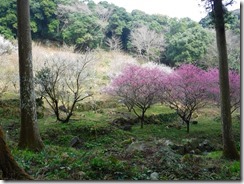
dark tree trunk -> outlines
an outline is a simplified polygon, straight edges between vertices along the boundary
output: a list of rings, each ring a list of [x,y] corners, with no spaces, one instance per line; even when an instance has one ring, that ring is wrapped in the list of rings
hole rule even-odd
[[[186,121],[187,129],[187,133],[189,133],[190,121]]]
[[[30,19],[29,0],[17,0],[17,7],[18,29],[18,38],[19,60],[19,64],[20,86],[20,96],[21,102],[20,106],[21,110],[21,126],[19,144],[19,148],[26,148],[37,151],[41,150],[44,146],[41,139],[38,128],[37,124],[36,109],[35,99],[34,84],[32,64],[32,45],[30,25]]]
[[[145,118],[145,110],[143,110],[142,113],[140,120],[141,118],[141,127],[143,130]]]
[[[2,130],[0,126],[0,168],[2,171],[4,180],[30,180],[32,179],[23,169],[19,167],[17,163],[14,159],[4,139],[3,131]]]
[[[236,148],[235,143],[233,138],[232,129],[231,111],[230,102],[230,93],[229,84],[227,51],[226,40],[225,31],[224,14],[223,9],[222,0],[213,0],[213,6],[215,18],[215,25],[217,41],[218,52],[219,60],[219,71],[220,91],[221,113],[222,123],[223,145],[223,156],[229,159],[239,159],[240,157]]]

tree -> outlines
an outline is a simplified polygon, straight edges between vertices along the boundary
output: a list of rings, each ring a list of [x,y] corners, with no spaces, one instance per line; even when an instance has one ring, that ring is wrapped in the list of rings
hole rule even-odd
[[[229,85],[228,64],[228,59],[226,41],[225,29],[224,14],[222,0],[213,0],[214,23],[215,25],[218,52],[219,62],[219,70],[220,92],[221,114],[222,123],[223,149],[223,156],[229,159],[240,159],[240,156],[236,148],[235,143],[233,138],[232,127],[231,111],[230,102],[230,89]],[[233,2],[231,0],[229,3]]]
[[[97,23],[98,19],[93,15],[91,15],[83,13],[71,12],[72,13],[68,13],[67,23],[64,25],[61,31],[61,34],[63,41],[69,44],[76,44],[76,49],[81,51],[85,51],[88,49],[93,49],[98,47],[101,43],[104,37],[102,30],[102,28],[98,22]]]
[[[206,77],[206,72],[203,70],[193,65],[189,64],[184,64],[186,65],[182,65],[173,72],[168,76],[164,83],[164,87],[165,89],[162,95],[162,101],[171,108],[175,110],[178,115],[183,121],[187,126],[187,133],[189,133],[190,120],[194,112],[199,109],[205,106],[208,98],[207,90],[206,85],[207,84]]]
[[[93,95],[89,88],[91,88],[88,83],[92,84],[91,80],[92,78],[92,72],[91,70],[95,60],[93,53],[87,52],[86,54],[77,56],[75,55],[61,55],[53,57],[49,57],[47,62],[45,66],[37,72],[36,77],[37,91],[40,96],[44,98],[52,109],[55,114],[58,121],[65,123],[69,122],[77,103]]]
[[[240,77],[239,73],[233,70],[230,70],[229,73],[230,94],[230,102],[231,114],[240,107],[241,97]],[[209,69],[208,73],[209,89],[210,94],[217,103],[220,104],[220,97],[219,74],[219,70],[215,68],[213,69]]]
[[[231,30],[236,33],[240,34],[240,9],[237,9],[233,11],[227,11],[229,10],[225,7],[223,7],[224,13],[225,27],[227,30]],[[214,28],[214,22],[213,20],[214,16],[213,12],[209,12],[207,16],[202,19],[201,19],[199,23],[205,28]]]
[[[19,144],[19,148],[26,148],[37,151],[40,151],[44,146],[39,133],[37,122],[36,109],[35,98],[34,83],[32,63],[32,44],[30,28],[30,21],[29,0],[18,0],[17,3],[18,30],[18,40],[19,62],[20,89],[20,96],[21,102],[20,106],[21,112],[21,126]]]
[[[175,65],[177,63],[188,62],[186,63],[196,64],[196,60],[197,61],[202,57],[203,57],[207,50],[208,46],[210,42],[210,37],[208,32],[199,25],[195,25],[194,27],[188,28],[181,32],[181,31],[174,34],[167,38],[167,45],[165,53],[166,60],[167,60],[171,61],[171,65]]]
[[[227,49],[228,59],[229,69],[236,70],[240,71],[240,36],[239,32],[238,34],[231,30],[226,30],[226,35]],[[210,30],[210,32],[212,36],[212,42],[208,47],[206,53],[199,61],[200,66],[202,66],[206,68],[210,68],[217,67],[218,65],[218,55],[217,46],[216,48],[217,43],[215,34],[214,30]]]
[[[110,38],[113,36],[120,37],[122,44],[122,48],[123,50],[127,50],[128,49],[127,45],[129,40],[130,29],[129,27],[131,19],[131,17],[130,15],[124,8],[118,7],[112,4],[111,7],[112,9],[113,7],[113,11],[108,20],[108,25],[107,25],[105,33],[106,33],[106,37]]]
[[[12,39],[16,36],[17,30],[17,23],[16,6],[16,1],[14,0],[11,0],[7,1],[0,1],[0,34],[4,35],[6,39]]]
[[[11,54],[16,48],[10,41],[6,39],[1,35],[0,36],[0,56],[6,54]]]
[[[110,52],[111,50],[120,51],[122,48],[122,44],[120,38],[119,38],[115,36],[110,37],[112,38],[107,38],[105,42],[105,44],[110,48]]]
[[[138,28],[133,30],[131,33],[130,40],[131,38],[131,44],[137,51],[140,57],[141,56],[145,56],[148,62],[149,61],[151,60],[155,62],[160,60],[160,57],[161,53],[164,49],[164,42],[163,35],[152,30],[149,30],[146,26],[142,26]]]
[[[60,34],[59,27],[60,21],[57,17],[57,3],[61,0],[31,0],[30,3],[30,9],[31,25],[33,36],[34,38],[55,40],[60,39]]]
[[[135,65],[129,65],[123,70],[121,74],[114,78],[111,83],[107,89],[108,94],[119,97],[122,102],[126,105],[128,109],[133,111],[140,120],[141,126],[142,129],[144,124],[145,116],[146,111],[150,108],[150,106],[159,101],[159,96],[162,92],[161,89],[162,81],[166,73],[161,69],[157,67],[151,67]]]
[[[5,141],[3,132],[1,126],[0,129],[0,170],[2,170],[3,174],[3,179],[11,180],[15,179],[16,180],[28,180],[32,179],[23,169],[19,167],[17,162],[14,159]]]

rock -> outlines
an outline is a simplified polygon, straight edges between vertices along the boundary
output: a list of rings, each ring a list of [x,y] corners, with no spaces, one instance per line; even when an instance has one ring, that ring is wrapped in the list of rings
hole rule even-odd
[[[104,113],[103,109],[99,109],[95,112],[102,114]]]
[[[72,138],[72,140],[70,142],[70,146],[76,148],[80,148],[82,143],[81,139],[80,138],[76,136],[77,137]]]
[[[197,148],[202,152],[209,152],[214,150],[215,149],[211,146],[209,141],[208,140],[204,140],[203,142],[199,144]]]
[[[70,111],[63,105],[62,105],[58,107],[59,110],[64,112],[67,113]]]
[[[125,125],[121,128],[126,131],[131,131],[132,130],[132,126],[128,124],[126,125]]]
[[[198,121],[191,121],[191,123],[195,125],[196,124],[198,124]]]
[[[85,172],[81,171],[77,173],[79,174],[77,175],[81,176],[85,176],[87,174]]]
[[[128,147],[126,150],[126,152],[143,151],[145,148],[145,144],[142,142],[132,142]]]
[[[118,119],[114,119],[112,122],[112,124],[116,126],[120,126],[126,124],[128,124],[126,119],[122,118],[116,118]]]
[[[181,125],[177,123],[171,123],[173,124],[168,124],[170,125],[166,126],[167,129],[174,128],[180,130],[181,129]]]
[[[169,146],[174,145],[172,141],[165,139],[160,139],[156,141],[155,140],[155,144],[160,145]]]
[[[185,146],[181,145],[178,145],[174,144],[170,146],[172,150],[176,151],[176,153],[183,155],[187,152],[186,151]]]
[[[131,131],[132,129],[132,124],[133,124],[132,120],[129,119],[129,120],[122,118],[116,118],[118,119],[114,119],[112,123],[112,125],[113,125],[123,130],[127,131]]]
[[[156,172],[154,172],[150,174],[150,179],[153,180],[159,180],[159,174]]]
[[[195,154],[201,154],[201,151],[198,149],[193,150],[195,151]]]

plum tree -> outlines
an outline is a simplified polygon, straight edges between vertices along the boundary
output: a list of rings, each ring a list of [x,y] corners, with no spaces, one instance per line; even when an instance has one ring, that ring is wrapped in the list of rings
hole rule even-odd
[[[55,57],[49,57],[44,67],[37,71],[36,76],[36,84],[37,93],[44,98],[52,109],[56,116],[57,120],[64,123],[68,122],[73,114],[73,112],[77,103],[93,95],[90,90],[92,82],[91,83],[93,73],[92,71],[94,63],[96,60],[92,52],[87,52],[83,55],[75,55],[77,54],[69,55],[55,55]]]
[[[207,90],[206,72],[203,70],[193,65],[189,64],[182,65],[171,73],[164,82],[164,93],[162,96],[162,101],[171,108],[175,110],[181,119],[186,123],[187,127],[187,131],[189,134],[189,127],[191,118],[193,113],[198,109],[205,106],[208,99]]]
[[[107,92],[112,95],[119,97],[123,103],[127,106],[128,109],[133,111],[140,120],[141,124],[141,128],[143,128],[144,121],[146,110],[153,104],[159,101],[160,94],[162,93],[162,86],[163,80],[166,74],[167,73],[159,68],[153,67],[144,66],[136,65],[128,65],[122,72],[121,74],[114,78],[110,85],[107,89]]]
[[[240,107],[240,99],[241,101],[240,94],[241,94],[240,91],[241,90],[240,83],[240,75],[237,71],[231,70],[229,70],[229,75],[230,93],[230,100],[231,114]],[[208,75],[207,75],[209,83],[209,91],[210,95],[213,99],[215,101],[219,104],[220,104],[220,99],[219,74],[219,70],[216,68],[212,69],[209,69],[208,71]]]

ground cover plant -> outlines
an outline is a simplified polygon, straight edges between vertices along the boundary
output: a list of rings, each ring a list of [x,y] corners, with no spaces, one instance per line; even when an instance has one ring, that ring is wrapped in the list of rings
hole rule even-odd
[[[146,117],[152,121],[146,121],[143,129],[140,128],[140,123],[135,123],[130,131],[125,131],[113,125],[111,122],[122,113],[127,113],[126,107],[110,108],[105,108],[102,113],[96,113],[91,110],[89,111],[75,112],[75,117],[82,115],[83,119],[77,120],[73,119],[69,124],[61,124],[55,120],[55,116],[49,116],[39,119],[39,125],[42,138],[45,144],[45,149],[38,153],[26,150],[20,150],[16,148],[19,132],[20,125],[17,119],[9,119],[8,115],[1,112],[1,115],[6,116],[0,121],[1,125],[7,133],[7,141],[17,162],[32,176],[36,179],[41,180],[150,180],[154,179],[161,180],[236,180],[240,179],[240,162],[228,160],[221,158],[221,125],[217,108],[212,106],[209,113],[209,107],[201,110],[198,114],[197,120],[199,124],[192,124],[190,134],[185,133],[185,125],[179,124],[179,118],[170,108],[164,107],[164,114],[160,113],[162,108],[160,104],[156,104],[146,113]],[[238,114],[235,114],[233,119],[234,133],[237,144],[240,144],[240,123]],[[10,108],[19,108],[13,103]],[[111,111],[116,113],[111,115]]]

